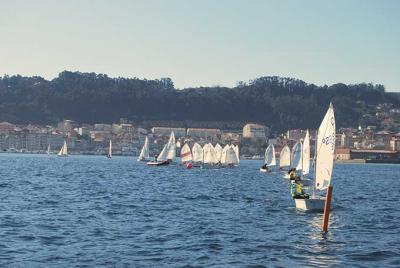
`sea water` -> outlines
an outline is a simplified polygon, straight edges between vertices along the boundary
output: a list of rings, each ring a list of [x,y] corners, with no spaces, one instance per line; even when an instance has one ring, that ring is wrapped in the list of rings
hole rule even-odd
[[[240,167],[217,169],[188,169],[175,165],[156,167],[149,167],[132,157],[72,156],[62,158],[52,155],[34,155],[0,154],[0,266],[5,267],[269,267],[273,266],[290,267],[346,267],[350,266],[369,267],[400,267],[400,175],[400,165],[389,165],[335,164],[333,179],[333,210],[331,214],[329,233],[321,233],[322,214],[297,211],[290,196],[288,180],[282,178],[282,173],[259,173],[260,161],[241,161]]]

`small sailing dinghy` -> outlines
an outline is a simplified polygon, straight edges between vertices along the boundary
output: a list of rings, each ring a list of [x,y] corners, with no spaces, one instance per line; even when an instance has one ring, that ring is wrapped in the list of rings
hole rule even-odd
[[[148,137],[146,136],[144,144],[142,148],[139,156],[137,160],[138,161],[149,161],[149,144]]]
[[[222,154],[223,149],[220,144],[217,143],[215,147],[214,146],[215,154],[215,160],[217,165],[221,164],[221,160]]]
[[[47,151],[46,152],[48,155],[51,154],[51,148],[50,143],[47,148]]]
[[[322,191],[327,189],[330,184],[332,177],[333,165],[335,146],[335,122],[334,109],[332,103],[331,103],[322,121],[317,133],[315,149],[313,192],[311,196],[307,199],[294,199],[296,208],[301,210],[308,211],[312,210],[323,211],[325,203],[325,197],[322,195],[317,195],[316,191]]]
[[[192,148],[192,155],[193,167],[202,167],[204,158],[204,154],[203,149],[198,143],[195,143]]]
[[[239,160],[236,153],[234,148],[230,146],[228,146],[228,148],[224,154],[223,152],[223,156],[222,163],[223,165],[230,166],[232,167],[239,164]]]
[[[192,153],[188,144],[186,143],[182,146],[180,156],[182,164],[186,164],[192,161]]]
[[[279,165],[281,170],[283,170],[288,167],[290,166],[291,162],[291,154],[290,149],[287,145],[283,147],[280,153]]]
[[[63,157],[64,157],[68,156],[68,153],[67,144],[65,140],[64,141],[63,145],[58,154],[58,156]]]
[[[109,147],[108,151],[107,158],[112,158],[112,143],[111,138],[109,142]]]
[[[176,155],[176,145],[174,132],[171,132],[171,134],[168,142],[163,148],[163,149],[160,154],[157,158],[156,161],[148,162],[147,165],[152,166],[163,166],[168,165],[173,162],[175,161]]]
[[[269,168],[276,165],[275,149],[273,145],[274,144],[269,144],[265,152],[264,160],[264,164],[263,165],[260,169],[261,172],[269,172],[272,170]]]

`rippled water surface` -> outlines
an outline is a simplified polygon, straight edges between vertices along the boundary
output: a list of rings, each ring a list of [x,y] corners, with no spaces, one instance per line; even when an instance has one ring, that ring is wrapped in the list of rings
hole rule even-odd
[[[322,214],[297,212],[294,208],[289,193],[287,180],[282,179],[280,174],[265,174],[258,172],[261,161],[242,161],[240,167],[214,170],[210,169],[197,169],[187,170],[180,166],[148,167],[128,157],[71,156],[67,157],[1,154],[0,209],[0,266],[13,267],[233,267],[357,266],[362,267],[400,267],[400,211],[399,207],[400,191],[400,165],[370,165],[336,164],[334,172],[334,208],[331,217],[329,234],[323,235],[320,230]]]

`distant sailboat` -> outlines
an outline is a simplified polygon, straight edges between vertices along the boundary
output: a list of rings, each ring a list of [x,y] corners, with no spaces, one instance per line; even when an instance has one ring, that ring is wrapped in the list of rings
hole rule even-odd
[[[239,146],[237,145],[232,145],[236,155],[237,159],[237,162],[239,165],[240,161],[239,150]]]
[[[309,131],[307,130],[303,143],[302,154],[302,171],[303,175],[305,175],[309,174],[310,168],[310,144]]]
[[[280,159],[279,161],[280,169],[283,169],[290,166],[291,162],[291,154],[290,149],[287,145],[285,146],[284,146],[280,153]]]
[[[269,168],[267,167],[271,167],[276,165],[275,149],[273,145],[274,144],[270,144],[267,148],[265,152],[264,163],[262,167],[260,169],[261,172],[265,172],[269,171]]]
[[[300,141],[296,143],[292,149],[291,166],[291,168],[295,168],[298,171],[302,169],[302,165],[303,160],[302,155],[303,152],[302,145],[301,141]]]
[[[112,158],[112,142],[110,138],[109,144],[109,148],[107,156],[108,158]]]
[[[47,152],[45,153],[50,154],[51,152],[51,148],[50,143],[47,148]]]
[[[322,121],[317,133],[316,143],[314,173],[313,194],[307,199],[295,199],[295,204],[297,209],[306,210],[317,210],[322,211],[324,208],[326,198],[320,195],[316,195],[315,191],[320,190],[326,190],[330,184],[332,178],[333,164],[334,157],[336,132],[334,110],[332,103],[331,103]]]
[[[239,164],[239,160],[235,151],[234,148],[230,147],[229,147],[224,155],[225,157],[223,163],[225,165],[232,166],[237,165]]]
[[[191,161],[192,161],[193,157],[192,159],[192,153],[188,144],[185,143],[181,149],[180,158],[181,156],[181,162],[183,163],[187,163]]]
[[[221,156],[221,164],[225,165],[226,164],[225,160],[226,162],[226,155],[229,148],[232,148],[228,145],[229,144],[225,145],[222,151]]]
[[[221,162],[222,153],[223,149],[220,144],[217,143],[215,147],[214,146],[215,154],[215,159],[217,164],[220,164]]]
[[[154,165],[156,166],[167,165],[175,161],[176,155],[176,145],[174,132],[171,132],[171,134],[167,144],[163,147],[163,149],[157,158],[155,162],[148,162],[147,165]]]
[[[217,163],[218,162],[216,158],[216,156],[215,149],[211,143],[210,143],[203,145],[203,162],[204,164],[213,165]]]
[[[201,166],[203,162],[204,156],[203,148],[197,143],[195,143],[192,148],[192,159],[195,167],[196,166]]]
[[[144,144],[142,148],[138,159],[136,160],[139,161],[148,161],[149,159],[149,144],[148,137],[146,136]]]
[[[65,140],[64,141],[63,145],[58,154],[58,156],[63,157],[64,157],[68,156],[68,153],[67,144]]]

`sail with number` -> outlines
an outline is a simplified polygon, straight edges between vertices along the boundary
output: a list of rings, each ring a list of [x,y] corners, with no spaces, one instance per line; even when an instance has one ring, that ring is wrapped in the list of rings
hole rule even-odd
[[[303,175],[305,175],[309,174],[310,168],[310,142],[309,131],[307,130],[303,143],[302,154],[302,171]]]
[[[332,177],[333,165],[335,146],[335,141],[336,137],[335,134],[335,123],[334,108],[331,102],[330,105],[322,121],[317,133],[316,152],[315,175],[315,188],[321,190],[325,189],[329,186]]]
[[[269,144],[265,152],[264,163],[265,164],[268,166],[274,166],[276,165],[275,150],[273,144]]]
[[[281,168],[290,166],[291,162],[290,148],[286,145],[287,146],[284,146],[280,153],[280,166]]]
[[[300,141],[296,143],[292,149],[291,166],[291,167],[296,169],[297,170],[301,170],[302,168],[302,144]]]
[[[58,154],[58,156],[67,156],[68,154],[67,144],[65,140],[64,141],[63,145]]]
[[[192,148],[192,156],[193,162],[198,163],[202,163],[203,161],[203,148],[197,143],[195,143]]]
[[[142,148],[139,156],[138,161],[144,161],[149,160],[149,144],[148,137],[146,136],[144,144]]]
[[[192,153],[188,144],[186,142],[181,149],[180,158],[181,156],[181,162],[183,163],[187,162],[192,161]]]

